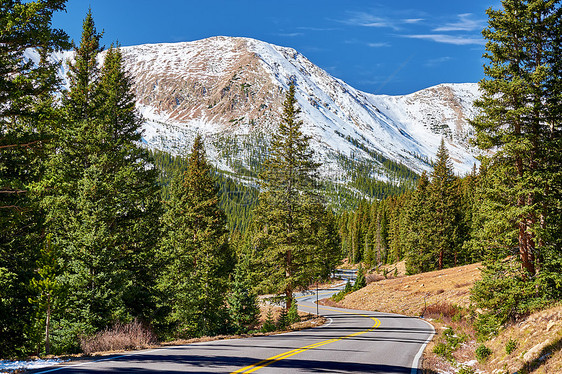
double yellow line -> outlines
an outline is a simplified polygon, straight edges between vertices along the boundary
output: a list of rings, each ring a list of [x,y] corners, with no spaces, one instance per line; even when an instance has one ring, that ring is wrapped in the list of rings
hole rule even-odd
[[[353,314],[372,319],[375,323],[368,329],[345,336],[327,340],[295,349],[270,357],[255,364],[244,367],[233,372],[230,374],[239,373],[251,373],[279,361],[293,356],[311,349],[317,348],[329,344],[349,338],[370,332],[379,327],[382,322],[377,318],[361,314],[357,314],[349,312],[324,308],[320,308],[320,309],[338,312],[340,313]]]

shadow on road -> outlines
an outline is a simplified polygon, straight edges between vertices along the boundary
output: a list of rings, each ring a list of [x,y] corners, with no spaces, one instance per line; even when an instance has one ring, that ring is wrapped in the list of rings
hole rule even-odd
[[[78,367],[68,367],[54,372],[64,374],[68,374],[121,373],[134,373],[138,374],[151,373],[227,373],[256,363],[256,359],[238,358],[223,356],[179,355],[148,355],[123,356],[111,362],[104,362],[102,367],[96,367],[92,364]],[[273,363],[270,367],[280,368],[287,373],[299,371],[313,373],[411,373],[411,368],[400,366],[377,364],[349,363],[326,361],[294,359],[285,359]],[[40,373],[43,369],[30,371],[27,373]],[[115,367],[117,361],[121,367]]]

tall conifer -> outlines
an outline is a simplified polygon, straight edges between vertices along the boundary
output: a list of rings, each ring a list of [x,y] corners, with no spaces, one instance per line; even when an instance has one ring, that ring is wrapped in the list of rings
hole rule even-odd
[[[259,202],[254,212],[253,220],[254,250],[262,272],[262,285],[271,291],[285,294],[287,312],[292,304],[294,290],[309,285],[320,275],[317,264],[324,253],[338,250],[333,245],[334,241],[319,241],[318,236],[326,211],[317,190],[318,186],[318,172],[319,164],[313,160],[313,152],[308,145],[310,137],[303,134],[302,129],[303,122],[297,118],[300,112],[295,94],[295,84],[290,84],[283,107],[283,115],[276,132],[274,133],[269,156],[265,162],[260,179],[260,190]],[[329,231],[335,233],[335,229]]]
[[[489,23],[483,33],[488,41],[486,46],[488,63],[485,67],[486,78],[479,83],[484,96],[475,103],[483,112],[472,122],[477,132],[477,143],[481,149],[496,151],[484,163],[486,180],[482,181],[479,193],[483,201],[477,209],[483,225],[476,239],[482,250],[490,254],[489,267],[474,294],[482,306],[498,309],[502,320],[528,310],[528,304],[561,296],[559,267],[562,262],[560,214],[561,126],[560,116],[562,104],[560,97],[562,77],[559,54],[560,50],[562,8],[559,0],[504,0],[500,10],[488,9]],[[506,296],[513,293],[513,286],[518,288],[516,300]],[[504,293],[506,298],[492,297]],[[501,304],[491,305],[492,300]]]
[[[67,47],[67,35],[62,31],[51,28],[52,13],[65,9],[65,0],[26,1],[12,0],[3,2],[0,6],[0,343],[0,357],[29,354],[30,345],[25,338],[29,336],[34,314],[27,298],[35,296],[27,286],[32,279],[41,244],[44,215],[37,203],[36,187],[43,181],[43,164],[47,158],[45,149],[51,138],[52,126],[57,111],[49,105],[57,88],[58,81],[56,73],[58,65],[46,59],[52,51]],[[25,52],[31,49],[38,53],[40,61],[29,59]]]
[[[59,330],[64,331],[65,339],[57,344],[71,344],[78,334],[91,334],[116,321],[126,321],[134,317],[149,317],[156,304],[152,298],[150,274],[154,248],[159,234],[158,224],[160,211],[158,199],[159,191],[156,181],[157,176],[147,151],[139,147],[141,119],[135,108],[135,99],[131,92],[132,82],[124,71],[120,52],[113,48],[107,51],[102,68],[98,68],[97,57],[101,49],[99,45],[100,34],[96,32],[91,12],[85,18],[81,43],[76,49],[76,56],[69,69],[70,90],[64,94],[63,105],[66,115],[64,125],[57,135],[57,146],[49,160],[48,171],[53,188],[48,189],[43,204],[48,214],[47,229],[53,233],[53,240],[61,250],[65,262],[64,285],[68,292],[66,313],[58,316]]]
[[[455,266],[457,262],[457,253],[459,249],[458,231],[459,227],[459,206],[460,202],[458,192],[455,183],[456,182],[451,161],[443,139],[442,138],[437,154],[437,160],[434,166],[434,170],[431,174],[431,183],[429,189],[429,194],[430,220],[428,229],[432,231],[430,235],[433,245],[436,264],[438,270],[451,266]]]
[[[191,154],[188,159],[187,170],[175,177],[167,210],[164,216],[165,233],[160,250],[165,266],[160,282],[160,287],[168,296],[171,309],[169,321],[178,336],[197,336],[217,334],[226,328],[226,310],[225,297],[227,292],[229,275],[233,267],[234,260],[227,242],[228,236],[225,213],[219,208],[218,190],[209,164],[206,159],[202,138],[199,134],[195,139]]]

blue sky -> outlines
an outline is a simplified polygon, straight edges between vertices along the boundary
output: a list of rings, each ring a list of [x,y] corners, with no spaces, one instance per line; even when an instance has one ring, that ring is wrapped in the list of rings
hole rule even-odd
[[[356,88],[370,93],[383,94],[406,94],[441,83],[476,82],[483,77],[483,64],[484,40],[480,33],[487,23],[486,8],[500,8],[500,0],[424,0],[382,0],[378,1],[346,0],[221,0],[203,1],[181,0],[68,0],[67,12],[54,15],[53,25],[66,31],[72,39],[79,42],[82,21],[90,5],[98,30],[104,30],[104,45],[117,41],[124,46],[149,43],[191,41],[218,35],[249,37],[296,49],[317,65]]]

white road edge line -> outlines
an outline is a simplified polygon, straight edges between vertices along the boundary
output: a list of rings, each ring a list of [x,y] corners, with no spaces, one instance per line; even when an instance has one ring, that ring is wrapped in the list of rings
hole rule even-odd
[[[132,352],[132,353],[117,356],[113,356],[101,359],[94,360],[92,361],[88,361],[76,364],[65,365],[44,371],[38,372],[35,374],[40,374],[52,372],[71,368],[78,367],[98,362],[106,361],[120,358],[143,353],[149,353],[161,350],[169,349],[173,347],[168,347],[164,348],[160,348],[147,351]]]
[[[432,328],[432,332],[428,337],[422,346],[421,346],[412,363],[411,373],[409,374],[417,374],[419,369],[418,366],[419,366],[419,362],[426,346],[435,334],[435,330],[432,324],[431,324],[423,319],[419,318]]]
[[[319,328],[323,328],[327,327],[331,325],[333,321],[333,319],[328,317],[329,322],[328,323],[321,326],[319,326]]]

